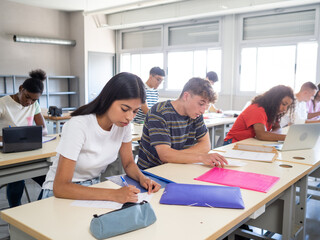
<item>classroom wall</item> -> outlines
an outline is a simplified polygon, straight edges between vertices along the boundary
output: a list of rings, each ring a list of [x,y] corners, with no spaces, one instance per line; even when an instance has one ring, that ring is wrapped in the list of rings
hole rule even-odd
[[[115,53],[115,42],[114,31],[104,28],[97,28],[91,16],[84,17],[82,12],[67,12],[41,8],[1,0],[0,6],[0,74],[5,74],[26,75],[32,69],[41,68],[46,71],[48,75],[74,75],[79,77],[79,95],[80,105],[87,103],[86,95],[87,85],[87,55],[88,51]],[[42,44],[38,44],[18,43],[13,41],[13,34],[29,36],[55,38],[76,40],[76,47]]]
[[[15,74],[26,75],[31,69],[40,68],[44,69],[50,75],[70,75],[70,47],[64,46],[41,44],[32,44],[13,42],[13,34],[32,36],[69,39],[69,14],[64,12],[45,9],[4,1],[0,1],[0,74]]]

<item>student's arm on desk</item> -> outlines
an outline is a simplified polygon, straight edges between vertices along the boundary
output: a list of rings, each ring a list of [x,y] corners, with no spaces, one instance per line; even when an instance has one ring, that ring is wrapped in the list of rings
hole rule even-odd
[[[257,123],[253,125],[254,131],[255,131],[256,137],[258,140],[269,141],[284,141],[286,135],[277,133],[275,132],[268,132],[265,127],[264,124],[260,123]]]
[[[187,149],[181,150],[176,150],[171,148],[170,146],[165,144],[157,145],[155,147],[161,161],[168,163],[198,163],[200,162],[213,167],[221,165],[222,167],[227,164],[227,160],[221,155],[216,153],[208,154],[208,152],[210,149],[210,145],[209,134],[207,133],[206,135],[199,139],[197,144]]]
[[[306,120],[306,123],[320,123],[320,120]]]
[[[117,189],[109,189],[90,187],[82,186],[78,184],[72,183],[72,179],[76,165],[76,161],[63,157],[65,156],[60,155],[59,161],[53,186],[53,191],[55,196],[59,198],[73,199],[80,200],[106,200],[113,201],[121,203],[130,202],[137,202],[138,198],[137,194],[141,191],[134,186],[124,187]]]
[[[308,119],[311,119],[315,117],[316,117],[320,116],[320,112],[316,112],[312,113],[308,113]],[[308,120],[307,119],[307,121],[308,121]],[[312,121],[313,120],[311,120],[311,121]]]
[[[47,135],[48,132],[46,126],[44,118],[42,114],[41,113],[37,113],[39,114],[34,115],[34,120],[36,124],[36,125],[41,126],[42,126],[42,131],[43,135]]]
[[[122,162],[123,167],[127,175],[133,179],[139,182],[141,186],[148,190],[148,194],[153,193],[158,191],[161,187],[161,185],[153,181],[149,178],[142,174],[135,162],[132,153],[132,146],[131,142],[127,142],[129,143],[122,143],[122,145],[120,149],[120,155]]]

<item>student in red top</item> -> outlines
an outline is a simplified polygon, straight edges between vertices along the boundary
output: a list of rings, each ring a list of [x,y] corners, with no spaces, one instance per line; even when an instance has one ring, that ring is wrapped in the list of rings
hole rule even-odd
[[[278,85],[261,95],[255,97],[250,105],[240,114],[224,140],[224,145],[225,145],[249,138],[255,138],[266,141],[275,141],[279,140],[283,141],[287,135],[277,133],[274,131],[280,127],[279,123],[281,118],[289,109],[291,112],[294,107],[294,94],[292,88],[282,85]]]

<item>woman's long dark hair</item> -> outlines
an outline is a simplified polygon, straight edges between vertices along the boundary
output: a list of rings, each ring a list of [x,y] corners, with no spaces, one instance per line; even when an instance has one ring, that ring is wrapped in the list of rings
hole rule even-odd
[[[73,112],[71,116],[85,115],[89,114],[94,113],[99,116],[104,114],[110,107],[114,101],[118,100],[129,99],[133,99],[140,98],[141,103],[145,103],[146,97],[145,89],[144,84],[141,79],[137,76],[133,74],[127,72],[123,72],[116,75],[110,79],[104,87],[99,95],[91,102],[87,104],[82,106]]]
[[[293,91],[290,87],[282,85],[278,85],[278,86],[273,87],[269,90],[263,94],[255,97],[252,101],[252,104],[258,104],[259,106],[264,108],[268,119],[268,123],[273,124],[278,121],[280,121],[281,117],[285,114],[280,114],[278,113],[280,105],[281,104],[284,97],[288,97],[292,99],[292,104],[288,107],[288,111],[292,112],[294,108],[295,104],[295,99]]]
[[[43,70],[39,69],[29,72],[29,74],[30,78],[27,79],[23,82],[22,87],[31,93],[38,93],[42,94],[43,92],[44,86],[43,82],[46,78],[46,74]]]
[[[320,91],[320,84],[318,84],[317,88],[318,86],[318,90],[314,96],[313,100],[311,100],[311,101],[313,105],[313,109],[315,112],[316,104],[316,98]]]

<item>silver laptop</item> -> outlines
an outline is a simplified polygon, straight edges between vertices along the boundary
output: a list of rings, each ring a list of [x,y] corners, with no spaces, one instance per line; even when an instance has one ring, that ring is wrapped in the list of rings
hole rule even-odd
[[[273,146],[278,150],[282,151],[297,150],[308,149],[312,149],[315,145],[316,144],[320,134],[320,123],[312,123],[308,124],[297,124],[291,125],[289,129],[286,137],[284,142],[282,143],[272,144],[268,144],[268,146]]]

